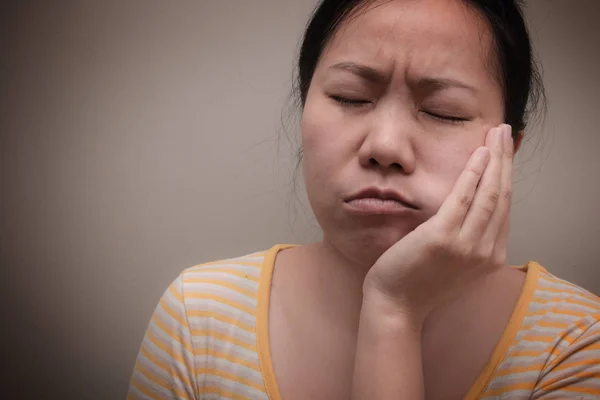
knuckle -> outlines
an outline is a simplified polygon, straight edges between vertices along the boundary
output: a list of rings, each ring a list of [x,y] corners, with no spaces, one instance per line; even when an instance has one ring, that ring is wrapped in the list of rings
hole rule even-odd
[[[473,265],[478,266],[484,265],[489,259],[485,258],[482,253],[475,253],[477,254],[472,257],[472,261]]]
[[[484,249],[483,254],[486,260],[490,260],[493,258],[494,252],[494,245],[488,245],[490,246],[485,246]]]
[[[494,251],[494,247],[489,245],[484,245],[479,247],[475,253],[475,255],[476,259],[480,262],[488,261],[492,258]]]
[[[503,199],[507,201],[510,201],[512,198],[512,193],[513,195],[512,188],[506,188],[503,192]]]
[[[481,205],[480,205],[479,209],[484,215],[481,217],[487,218],[491,218],[495,211],[495,204],[485,203]]]
[[[492,261],[495,266],[501,267],[505,265],[506,263],[506,254],[503,252],[497,252],[494,256]]]
[[[479,181],[483,174],[483,170],[479,168],[472,166],[468,168],[466,172],[472,176],[470,177],[474,180]]]
[[[500,196],[499,188],[498,187],[493,185],[489,185],[485,190],[485,199],[490,203],[494,205],[498,203]]]
[[[480,250],[473,253],[471,258],[476,264],[480,264],[484,262],[484,261],[488,259],[485,255],[483,251]]]
[[[468,209],[472,203],[473,199],[473,197],[470,193],[466,193],[461,195],[460,195],[458,199],[458,205],[463,208],[467,208]]]
[[[472,246],[464,244],[462,245],[456,246],[454,250],[454,255],[461,259],[465,259],[469,258],[473,254],[473,250]]]
[[[434,235],[430,243],[431,249],[435,254],[447,254],[452,251],[452,244],[450,240],[445,235],[439,232]]]

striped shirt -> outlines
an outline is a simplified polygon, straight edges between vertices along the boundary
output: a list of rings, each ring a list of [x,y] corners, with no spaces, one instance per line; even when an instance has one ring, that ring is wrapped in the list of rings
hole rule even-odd
[[[226,260],[199,265],[186,270],[175,280],[162,297],[151,319],[136,362],[127,399],[235,399],[281,400],[270,356],[268,332],[268,316],[271,281],[276,254],[288,246],[278,245],[266,251]],[[553,276],[537,263],[531,262],[520,268],[527,273],[522,292],[507,326],[491,357],[464,399],[555,399],[559,398],[600,399],[600,298],[577,286]]]

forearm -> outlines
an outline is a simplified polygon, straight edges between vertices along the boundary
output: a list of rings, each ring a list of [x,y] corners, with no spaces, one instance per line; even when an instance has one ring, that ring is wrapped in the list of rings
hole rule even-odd
[[[373,399],[384,400],[424,400],[424,387],[421,342],[421,323],[413,321],[408,314],[398,312],[379,296],[365,295],[361,312],[352,389],[352,400],[369,400]]]

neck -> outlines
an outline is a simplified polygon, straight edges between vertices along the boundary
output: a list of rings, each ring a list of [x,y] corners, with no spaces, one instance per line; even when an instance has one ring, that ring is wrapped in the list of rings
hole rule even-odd
[[[307,262],[310,266],[306,271],[309,280],[308,284],[312,287],[314,295],[321,306],[327,308],[326,312],[339,323],[352,329],[356,328],[359,319],[363,295],[362,289],[365,277],[371,266],[351,260],[325,240],[305,247]]]

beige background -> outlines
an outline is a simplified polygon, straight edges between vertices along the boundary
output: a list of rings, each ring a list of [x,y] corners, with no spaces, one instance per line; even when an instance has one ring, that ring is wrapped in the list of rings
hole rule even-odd
[[[144,328],[160,295],[179,271],[196,263],[266,248],[281,242],[305,242],[318,237],[318,228],[304,204],[300,186],[297,200],[292,190],[294,118],[286,131],[281,129],[281,114],[289,92],[296,47],[314,0],[114,1],[2,2],[0,13],[2,59],[0,65],[1,243],[3,331],[9,335],[2,359],[10,366],[1,383],[20,390],[21,397],[106,399],[123,398]],[[600,134],[598,130],[600,51],[600,0],[531,0],[528,16],[544,68],[549,100],[548,119],[520,155],[510,245],[510,262],[541,261],[550,271],[600,293],[600,210],[600,158]]]

